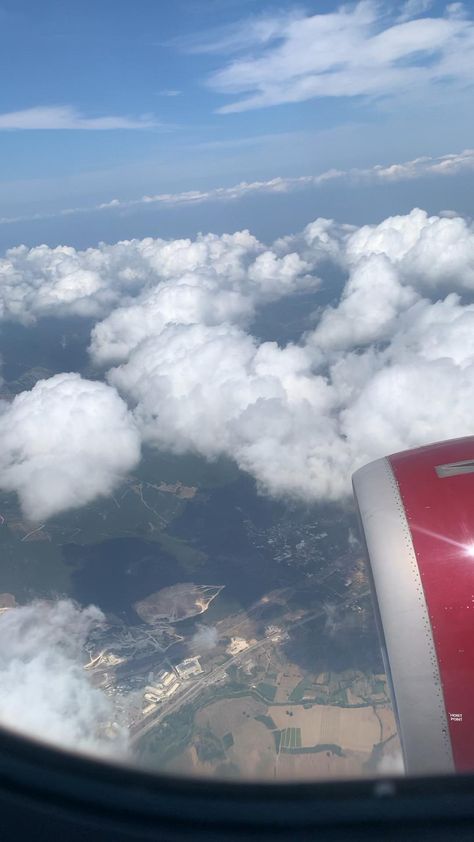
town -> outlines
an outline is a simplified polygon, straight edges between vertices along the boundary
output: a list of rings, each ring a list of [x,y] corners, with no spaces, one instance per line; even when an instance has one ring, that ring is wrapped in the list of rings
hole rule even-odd
[[[256,722],[273,723],[272,734],[279,741],[276,756],[301,749],[314,751],[311,759],[299,760],[314,772],[314,764],[322,762],[314,746],[330,744],[339,747],[330,754],[332,765],[339,771],[341,761],[368,765],[376,746],[379,752],[396,739],[396,728],[383,666],[371,672],[352,667],[340,670],[328,668],[326,663],[303,663],[298,656],[298,648],[304,649],[306,629],[315,636],[333,635],[341,626],[363,634],[365,624],[371,621],[370,595],[363,562],[356,560],[349,565],[346,558],[343,574],[340,561],[328,564],[320,572],[306,575],[304,585],[277,589],[266,594],[248,609],[239,611],[217,621],[207,634],[196,634],[196,628],[178,634],[174,625],[161,621],[159,625],[97,629],[87,644],[88,661],[85,665],[93,681],[113,699],[117,718],[128,728],[133,746],[141,757],[152,754],[155,764],[171,758],[176,763],[183,752],[189,751],[199,717],[221,700],[230,712],[243,697],[257,706]],[[326,710],[326,720],[312,730],[307,719],[309,710],[313,710],[315,724]],[[327,717],[338,707],[342,712],[342,720],[338,719],[329,727]],[[226,753],[233,752],[234,762],[240,752],[235,740]],[[278,760],[282,776],[289,761]],[[195,586],[188,582],[189,593],[196,595]],[[173,597],[173,589],[164,589],[166,597]],[[175,589],[182,600],[184,585]],[[163,608],[162,593],[154,600]],[[345,743],[335,724],[340,721]],[[186,729],[182,728],[183,716],[189,719]],[[200,602],[195,613],[204,613]],[[287,731],[287,718],[294,731]],[[221,744],[218,755],[225,752]]]

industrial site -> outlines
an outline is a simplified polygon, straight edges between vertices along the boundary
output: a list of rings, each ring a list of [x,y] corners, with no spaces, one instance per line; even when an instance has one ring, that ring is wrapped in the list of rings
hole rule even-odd
[[[272,590],[246,610],[239,611],[216,621],[211,627],[196,621],[221,591],[223,587],[182,583],[153,594],[145,603],[156,608],[147,615],[153,622],[128,627],[111,625],[96,629],[86,645],[88,659],[85,667],[95,685],[101,687],[114,701],[117,719],[128,727],[134,753],[142,764],[182,774],[212,775],[249,778],[311,778],[370,774],[382,762],[396,756],[399,747],[395,721],[384,671],[370,672],[352,668],[328,669],[322,661],[318,666],[318,642],[339,632],[362,636],[370,613],[368,602],[369,594],[363,562],[357,561],[343,574],[339,565],[333,563],[317,574],[306,574],[304,585]],[[307,634],[314,642],[314,658],[298,657],[298,650],[307,652]]]

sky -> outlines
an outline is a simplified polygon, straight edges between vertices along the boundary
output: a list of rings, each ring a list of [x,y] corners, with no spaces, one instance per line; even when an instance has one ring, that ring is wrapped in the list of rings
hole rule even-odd
[[[474,22],[470,4],[408,0],[398,3],[369,0],[343,5],[329,1],[301,3],[218,0],[177,0],[173,2],[106,0],[68,4],[55,0],[42,4],[27,0],[0,0],[0,67],[6,80],[0,98],[0,246],[70,243],[80,247],[130,236],[175,236],[248,227],[267,240],[323,214],[356,223],[381,220],[390,209],[406,213],[416,201],[433,213],[451,207],[467,214],[465,183],[474,171],[471,158],[447,179],[420,167],[415,179],[401,172],[386,178],[383,191],[375,168],[461,153],[473,145]],[[243,182],[257,187],[225,194]],[[314,185],[293,180],[323,176]]]

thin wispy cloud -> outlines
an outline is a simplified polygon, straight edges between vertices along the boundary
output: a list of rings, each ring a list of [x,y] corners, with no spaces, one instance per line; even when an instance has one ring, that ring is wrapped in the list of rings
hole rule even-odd
[[[230,54],[245,51],[252,47],[265,45],[279,37],[282,30],[294,19],[298,16],[298,11],[294,10],[276,15],[269,15],[263,14],[247,18],[243,21],[215,27],[208,31],[178,36],[170,40],[167,44],[189,54]]]
[[[403,22],[422,15],[429,11],[433,5],[433,0],[407,0],[403,4],[398,18],[398,22]]]
[[[235,201],[251,195],[275,193],[288,193],[303,189],[318,188],[328,183],[340,181],[355,186],[362,184],[382,184],[419,179],[432,176],[452,176],[464,172],[474,171],[474,149],[468,149],[458,153],[451,153],[436,157],[424,156],[405,162],[386,165],[375,165],[369,168],[331,169],[316,175],[305,175],[293,177],[277,177],[265,181],[241,182],[233,186],[212,188],[206,191],[194,190],[144,195],[136,199],[126,200],[114,198],[109,201],[91,206],[68,208],[55,212],[0,218],[0,225],[63,217],[78,214],[108,211],[128,210],[149,205],[178,206],[187,206],[219,201]]]
[[[161,124],[153,117],[148,114],[138,118],[111,115],[95,117],[86,116],[72,106],[37,106],[32,108],[0,114],[0,130],[90,130],[95,131],[125,129],[145,129],[156,128]]]
[[[252,20],[247,27],[242,25],[231,35],[187,47],[194,52],[234,52],[244,49],[243,39],[247,38],[245,54],[228,62],[209,77],[206,84],[215,92],[238,98],[217,109],[220,114],[239,112],[286,103],[294,103],[316,98],[339,97],[380,97],[404,95],[438,85],[463,86],[474,83],[474,24],[465,7],[458,3],[447,5],[443,15],[418,17],[429,10],[429,0],[409,0],[402,6],[400,16],[389,19],[383,5],[372,0],[362,0],[354,6],[342,5],[335,12],[312,15],[302,14],[264,19],[259,25]]]

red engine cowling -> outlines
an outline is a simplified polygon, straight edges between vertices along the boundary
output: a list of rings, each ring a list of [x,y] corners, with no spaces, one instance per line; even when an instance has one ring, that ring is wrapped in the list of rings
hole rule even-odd
[[[417,774],[452,771],[465,772],[474,770],[474,436],[398,453],[372,463],[354,473],[353,484],[369,558],[387,670],[390,677],[407,772]]]

